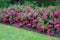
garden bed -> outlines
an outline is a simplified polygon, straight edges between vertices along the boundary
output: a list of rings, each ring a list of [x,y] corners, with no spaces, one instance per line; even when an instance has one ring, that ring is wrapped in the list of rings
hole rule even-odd
[[[13,7],[13,6],[9,6],[9,8],[6,9],[2,9],[0,10],[0,21],[1,23],[9,24],[10,25],[16,26],[17,28],[23,28],[23,29],[32,30],[36,32],[40,32],[44,34],[47,34],[49,36],[51,35],[51,36],[54,36],[56,34],[56,35],[58,34],[59,36],[60,34],[58,34],[58,33],[60,33],[60,18],[59,17],[60,17],[60,10],[57,10],[55,7],[55,6],[50,6],[46,8],[40,7],[37,6],[37,7],[34,7],[34,8],[30,6],[27,6],[26,7],[22,5],[18,5],[19,6]],[[57,33],[57,34],[56,33]],[[60,36],[59,37],[60,37]]]

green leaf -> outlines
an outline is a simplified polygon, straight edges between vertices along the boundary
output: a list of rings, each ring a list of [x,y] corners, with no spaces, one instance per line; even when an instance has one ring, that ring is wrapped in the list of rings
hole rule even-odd
[[[45,26],[40,27],[43,29],[47,27]]]

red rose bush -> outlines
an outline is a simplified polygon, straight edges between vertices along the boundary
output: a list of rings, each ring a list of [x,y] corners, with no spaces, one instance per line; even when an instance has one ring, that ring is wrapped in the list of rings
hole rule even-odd
[[[48,7],[50,8],[45,8],[37,7],[33,8],[29,6],[23,7],[25,6],[19,5],[18,6],[16,10],[13,6],[11,6],[7,9],[9,10],[4,9],[0,9],[0,23],[9,23],[10,25],[16,23],[18,24],[17,27],[20,28],[23,26],[25,26],[31,28],[35,28],[41,32],[46,32],[48,36],[52,35],[52,37],[55,33],[60,31],[60,17],[59,19],[60,15],[60,10],[55,10],[55,7],[53,6]]]

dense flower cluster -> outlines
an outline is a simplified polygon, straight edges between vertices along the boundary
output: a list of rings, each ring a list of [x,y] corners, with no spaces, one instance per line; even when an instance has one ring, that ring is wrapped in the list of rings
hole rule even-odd
[[[41,32],[46,32],[48,36],[53,35],[55,35],[53,34],[60,31],[60,19],[59,18],[60,14],[60,10],[54,10],[56,9],[52,6],[49,7],[49,9],[45,8],[41,8],[39,7],[33,8],[29,6],[25,7],[21,5],[19,5],[16,10],[15,8],[11,6],[8,8],[10,10],[2,9],[0,11],[0,22],[7,23],[11,24],[10,25],[15,23],[19,24],[17,25],[19,29],[20,27],[24,26],[32,28],[35,28]]]

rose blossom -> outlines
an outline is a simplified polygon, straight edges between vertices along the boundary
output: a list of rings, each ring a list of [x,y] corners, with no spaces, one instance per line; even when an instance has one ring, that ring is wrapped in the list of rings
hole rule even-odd
[[[18,28],[20,28],[22,25],[23,24],[18,24]]]
[[[37,29],[40,29],[42,25],[43,24],[39,24],[39,22],[36,26]]]
[[[3,8],[2,13],[7,13],[6,9],[4,9]]]
[[[60,14],[60,10],[58,10],[54,12],[54,16],[59,16]]]
[[[12,19],[17,22],[18,20],[19,19],[15,17],[15,18]]]
[[[51,27],[51,25],[47,25],[46,30],[50,29]]]
[[[42,8],[42,12],[45,13],[46,12],[46,8]]]
[[[25,25],[28,27],[30,27],[33,26],[29,23]]]

